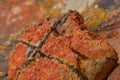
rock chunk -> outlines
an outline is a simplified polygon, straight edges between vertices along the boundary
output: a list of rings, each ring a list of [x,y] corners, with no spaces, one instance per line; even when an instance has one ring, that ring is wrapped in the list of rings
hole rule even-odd
[[[118,57],[116,53],[112,47],[104,40],[99,36],[87,30],[85,24],[84,26],[84,21],[81,15],[76,11],[69,11],[69,12],[58,18],[54,21],[52,20],[48,22],[48,21],[44,20],[40,26],[41,21],[35,25],[31,27],[30,27],[22,33],[17,42],[18,42],[14,50],[12,51],[9,62],[9,71],[8,75],[10,80],[30,80],[28,79],[35,80],[101,80],[105,79],[111,70],[115,67],[117,63]]]

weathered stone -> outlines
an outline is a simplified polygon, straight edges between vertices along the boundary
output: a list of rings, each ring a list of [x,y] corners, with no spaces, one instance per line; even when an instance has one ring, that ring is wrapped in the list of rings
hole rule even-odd
[[[104,40],[103,40],[97,35],[87,30],[82,17],[78,12],[74,11],[69,11],[69,12],[54,21],[48,22],[44,20],[41,25],[36,24],[35,26],[31,27],[30,27],[25,31],[23,33],[18,39],[18,43],[15,48],[11,54],[9,64],[9,71],[8,75],[10,80],[30,80],[28,79],[37,80],[101,80],[105,79],[109,72],[116,66],[118,58],[116,53],[110,45]]]

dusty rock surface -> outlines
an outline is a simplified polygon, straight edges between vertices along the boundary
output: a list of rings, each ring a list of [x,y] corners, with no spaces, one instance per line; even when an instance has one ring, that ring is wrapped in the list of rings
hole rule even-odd
[[[109,72],[115,67],[117,63],[118,57],[116,53],[112,47],[104,40],[99,36],[87,30],[82,17],[78,12],[74,11],[69,11],[69,12],[65,14],[59,18],[55,20],[47,21],[45,19],[41,19],[34,25],[27,28],[19,37],[17,41],[17,44],[12,52],[10,56],[9,63],[9,70],[8,74],[9,80],[30,80],[28,79],[35,80],[101,80],[105,79]]]

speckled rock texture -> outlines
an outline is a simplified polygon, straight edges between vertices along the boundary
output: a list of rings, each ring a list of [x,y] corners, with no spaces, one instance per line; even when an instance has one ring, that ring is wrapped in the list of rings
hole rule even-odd
[[[52,20],[48,21],[44,19],[40,19],[35,25],[29,27],[24,31],[22,33],[19,37],[17,41],[16,40],[17,43],[14,49],[11,53],[9,61],[9,69],[8,76],[9,80],[104,80],[111,71],[116,65],[118,60],[118,56],[114,50],[106,41],[101,39],[101,37],[87,30],[85,24],[84,26],[84,21],[82,17],[78,12],[74,11],[69,11],[69,12],[60,17],[55,20]]]

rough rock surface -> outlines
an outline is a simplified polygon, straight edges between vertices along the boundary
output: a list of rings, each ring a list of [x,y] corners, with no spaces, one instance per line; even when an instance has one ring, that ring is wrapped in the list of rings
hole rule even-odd
[[[119,58],[120,56],[120,44],[119,46],[120,42],[120,9],[119,9],[115,12],[115,16],[114,14],[113,18],[110,19],[105,22],[104,22],[100,24],[104,24],[98,28],[100,28],[100,29],[99,33],[103,39],[105,39],[111,44],[118,54]],[[119,62],[120,64],[120,61],[118,61]]]
[[[119,58],[118,62],[119,64],[116,68],[110,75],[108,78],[108,80],[120,80],[120,75],[119,77],[120,71],[120,9],[118,9],[115,13],[114,17],[109,20],[106,22],[105,21],[103,26],[101,26],[101,29],[99,33],[104,40],[105,38],[106,42],[107,40],[109,44],[110,42],[110,44],[114,49],[117,53]]]
[[[82,17],[78,12],[74,11],[69,11],[69,12],[65,14],[59,18],[54,21],[47,21],[43,19],[41,19],[33,26],[24,31],[17,41],[17,44],[12,52],[10,56],[9,63],[9,70],[8,74],[9,80],[60,80],[101,80],[105,79],[109,72],[115,67],[117,63],[118,57],[116,53],[112,47],[104,40],[103,40],[97,35],[87,30]]]

